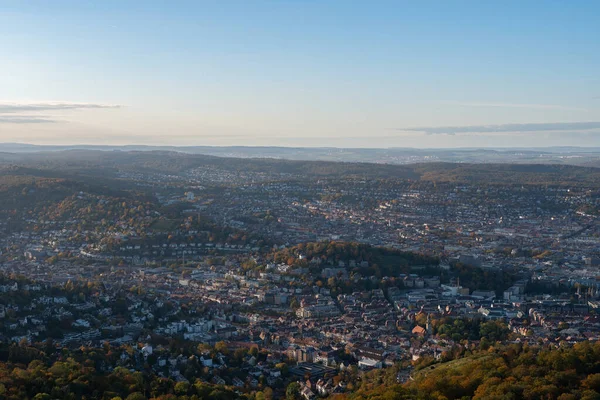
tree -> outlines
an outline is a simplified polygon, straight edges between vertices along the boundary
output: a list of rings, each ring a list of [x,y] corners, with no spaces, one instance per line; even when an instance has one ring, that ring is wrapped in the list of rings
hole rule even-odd
[[[598,392],[591,390],[585,390],[582,395],[581,400],[600,400],[600,395]]]
[[[247,355],[247,350],[244,348],[239,348],[235,350],[233,358],[234,358],[236,362],[241,363],[246,355]]]
[[[299,400],[301,399],[300,390],[300,386],[298,382],[292,382],[287,386],[286,393],[286,399],[289,400]]]
[[[225,355],[229,353],[229,350],[227,345],[224,341],[220,341],[215,344],[215,350]]]
[[[299,308],[300,305],[296,297],[292,297],[291,301],[290,302],[290,308],[295,310],[295,309]]]
[[[265,387],[263,391],[264,396],[265,400],[273,400],[273,390],[269,387]]]
[[[147,400],[145,396],[140,392],[134,392],[127,396],[126,400]]]
[[[282,376],[287,376],[289,371],[288,365],[284,363],[279,363],[275,365],[276,368],[281,371]]]
[[[599,391],[600,389],[600,374],[596,373],[597,374],[593,374],[589,375],[582,381],[581,386],[586,389],[590,390]]]
[[[563,321],[559,322],[559,323],[557,327],[560,330],[567,329],[569,328],[569,324],[566,322]]]
[[[188,393],[189,387],[189,383],[187,382],[178,382],[175,386],[174,390],[177,395],[185,395]]]
[[[508,328],[502,322],[496,321],[489,321],[481,324],[480,329],[480,334],[481,338],[486,338],[490,341],[494,342],[496,341],[505,339],[509,332]]]

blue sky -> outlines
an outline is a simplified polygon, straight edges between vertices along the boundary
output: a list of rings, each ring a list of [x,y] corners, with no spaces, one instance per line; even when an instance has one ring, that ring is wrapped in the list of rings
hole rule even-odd
[[[600,1],[338,1],[334,0],[228,1],[0,1],[0,142],[120,144],[332,146],[344,147],[415,147],[600,145]]]

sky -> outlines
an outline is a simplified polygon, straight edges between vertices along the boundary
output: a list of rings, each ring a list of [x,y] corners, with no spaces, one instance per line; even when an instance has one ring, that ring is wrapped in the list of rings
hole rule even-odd
[[[260,0],[172,1],[0,0],[0,142],[51,144],[243,145],[365,147],[489,147],[600,146],[600,1],[521,1],[443,0],[434,1]]]

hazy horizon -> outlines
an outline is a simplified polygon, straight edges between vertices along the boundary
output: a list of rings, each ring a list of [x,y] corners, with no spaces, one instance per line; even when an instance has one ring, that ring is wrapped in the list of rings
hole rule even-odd
[[[176,6],[158,1],[84,3],[72,0],[20,2],[11,0],[0,3],[0,48],[4,57],[0,67],[0,141],[53,145],[256,146],[363,148],[513,148],[569,146],[600,146],[600,30],[597,25],[600,3],[589,1],[562,3],[536,2],[385,2],[357,4],[344,2],[276,1],[177,2]]]
[[[316,144],[313,146],[296,146],[274,145],[239,145],[235,144],[227,145],[173,145],[169,144],[157,145],[138,143],[127,143],[123,144],[105,143],[101,144],[81,143],[41,144],[22,142],[0,142],[0,151],[2,151],[2,146],[7,146],[41,148],[115,148],[140,147],[157,148],[200,148],[204,147],[209,148],[246,148],[251,149],[255,148],[288,149],[309,149],[362,150],[420,150],[425,151],[429,150],[433,151],[482,150],[514,150],[531,150],[558,149],[575,149],[588,150],[593,152],[600,150],[600,146],[576,146],[572,145],[552,146],[500,146],[478,147],[469,146],[453,147],[416,147],[400,146],[378,147],[353,147],[331,146],[320,146]]]

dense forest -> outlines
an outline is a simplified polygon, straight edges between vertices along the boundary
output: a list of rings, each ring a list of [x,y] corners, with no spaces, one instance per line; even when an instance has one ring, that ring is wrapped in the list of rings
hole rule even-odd
[[[459,279],[461,285],[472,290],[491,290],[495,291],[498,298],[501,298],[502,292],[511,286],[514,282],[515,278],[511,275],[501,269],[486,269],[466,265],[456,262],[451,264],[451,272],[453,276]]]

